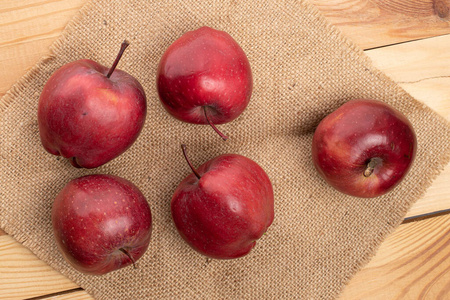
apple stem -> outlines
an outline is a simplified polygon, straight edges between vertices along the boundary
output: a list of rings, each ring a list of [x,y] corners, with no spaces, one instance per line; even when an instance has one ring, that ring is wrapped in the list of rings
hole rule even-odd
[[[192,171],[198,179],[201,179],[201,177],[198,173],[194,168],[187,155],[186,150],[186,146],[187,145],[183,144],[181,146],[185,159]]]
[[[134,258],[131,255],[128,251],[123,248],[118,249],[127,256],[132,262],[134,269],[137,269]]]
[[[105,76],[108,78],[110,78],[123,54],[125,50],[129,45],[128,41],[125,40],[121,45],[120,51],[119,52],[113,64],[109,70],[108,74]]]
[[[217,128],[212,122],[209,117],[207,113],[206,106],[203,106],[204,112],[206,119],[209,124],[224,141],[225,141],[229,138],[226,136],[217,129]]]
[[[363,173],[365,177],[369,177],[373,172],[375,168],[379,161],[379,159],[377,158],[371,158],[366,167],[366,168]]]

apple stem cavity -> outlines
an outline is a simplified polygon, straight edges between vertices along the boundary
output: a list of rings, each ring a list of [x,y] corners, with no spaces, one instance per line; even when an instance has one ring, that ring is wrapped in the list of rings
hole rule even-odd
[[[203,106],[205,117],[210,126],[214,129],[219,136],[225,141],[229,138],[226,136],[218,130],[218,129],[212,122],[209,117],[207,113],[206,106]]]
[[[373,172],[376,166],[381,162],[380,159],[381,158],[374,157],[376,158],[371,158],[366,167],[366,168],[363,173],[365,177],[369,177]]]
[[[126,255],[132,262],[134,269],[137,269],[134,258],[131,255],[128,251],[123,248],[120,248],[119,251],[120,251]]]
[[[201,179],[201,177],[195,169],[189,159],[186,152],[186,146],[187,145],[183,144],[181,146],[185,159],[192,171],[199,180]]]
[[[110,77],[114,71],[122,56],[125,50],[129,45],[128,40],[127,42],[126,40],[122,42],[120,50],[113,64],[109,70],[108,74],[106,76],[107,78],[111,78]]]

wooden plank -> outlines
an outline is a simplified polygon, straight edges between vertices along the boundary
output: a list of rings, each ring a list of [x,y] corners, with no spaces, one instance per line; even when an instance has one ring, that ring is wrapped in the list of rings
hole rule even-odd
[[[382,243],[377,253],[365,267],[355,275],[344,290],[340,299],[444,299],[450,292],[450,214],[402,225]],[[10,298],[21,299],[32,296],[47,295],[64,289],[69,290],[77,287],[59,273],[51,270],[29,251],[24,251],[24,247],[8,236],[0,236],[0,274],[6,274],[5,278],[0,281],[0,299]],[[48,299],[92,299],[84,290],[55,296]],[[17,273],[18,277],[23,279],[19,284],[12,275],[11,268],[7,273],[3,273],[5,269],[5,255],[10,255],[12,270],[17,270],[17,265],[24,265]],[[45,271],[38,270],[35,265],[40,265]],[[2,249],[7,249],[6,254]],[[55,285],[60,287],[55,289]]]
[[[342,32],[363,49],[367,49],[387,45],[450,33],[450,21],[449,14],[450,0],[334,0],[310,0],[332,24],[336,25]]]
[[[79,287],[71,281],[39,259],[29,250],[19,243],[9,235],[0,235],[0,299],[22,299],[44,295],[63,291]]]
[[[339,299],[449,299],[450,291],[450,214],[421,221],[401,225],[380,247],[377,253],[369,263],[351,279],[350,283],[346,286]]]
[[[336,25],[344,34],[364,49],[372,48],[410,40],[450,33],[450,26],[448,14],[449,0],[411,0],[407,1],[395,0],[376,0],[372,1],[362,0],[310,0],[332,24]],[[9,71],[0,73],[0,97],[24,74],[44,56],[48,54],[48,48],[61,33],[68,22],[87,0],[2,0],[0,4],[0,69]]]
[[[52,299],[57,300],[91,300],[95,299],[86,292],[82,290],[78,291],[66,293],[58,295],[53,295],[46,297],[46,296],[38,298],[39,299],[27,299],[30,300],[43,300],[47,299],[48,300]]]
[[[426,39],[365,51],[365,52],[371,59],[376,67],[381,70],[404,89],[417,99],[423,102],[450,121],[450,34],[441,36]]]
[[[2,0],[0,3],[0,71],[0,98],[5,94],[7,90],[44,56],[48,54],[49,47],[60,35],[62,31],[68,22],[78,11],[87,0],[67,0],[63,1],[53,0]]]
[[[449,190],[450,176],[450,164],[445,167],[445,168],[439,176],[434,180],[432,185],[428,188],[424,196],[415,203],[412,206],[405,217],[408,218],[445,210],[448,210],[450,207],[450,194]]]
[[[450,121],[450,50],[450,35],[436,37],[365,51],[377,68],[381,70],[415,98],[429,106],[445,118]],[[411,208],[406,217],[410,217],[442,210],[450,209],[450,190],[448,184],[450,181],[450,165],[447,165],[443,171],[436,179],[423,197],[416,202]]]

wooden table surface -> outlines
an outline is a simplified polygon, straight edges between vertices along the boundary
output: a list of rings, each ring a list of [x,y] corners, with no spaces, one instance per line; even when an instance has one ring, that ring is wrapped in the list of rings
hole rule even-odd
[[[336,25],[344,34],[363,49],[377,67],[383,71],[419,101],[424,103],[450,121],[450,0],[310,0],[332,24]],[[339,299],[450,299],[450,165],[446,166],[422,198],[417,201],[409,211],[403,224],[383,242],[377,253],[368,264],[351,279]],[[58,37],[68,22],[87,0],[0,0],[0,97],[42,57],[49,53],[49,47]],[[0,230],[0,299],[92,299],[84,290],[40,260],[25,247]]]

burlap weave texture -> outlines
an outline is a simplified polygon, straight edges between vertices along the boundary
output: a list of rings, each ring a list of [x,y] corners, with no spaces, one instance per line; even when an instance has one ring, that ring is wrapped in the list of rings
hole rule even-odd
[[[40,258],[76,282],[98,299],[331,299],[337,295],[351,276],[371,257],[381,242],[401,221],[407,210],[422,194],[449,159],[450,126],[445,120],[406,93],[374,67],[365,55],[324,20],[310,4],[300,1],[189,1],[122,1],[94,0],[85,6],[53,47],[51,56],[44,59],[17,84],[0,102],[0,205],[1,227],[30,249]],[[40,144],[37,122],[37,107],[40,91],[51,74],[65,63],[87,57],[108,66],[112,63],[121,43],[125,38],[131,43],[118,67],[135,76],[145,88],[148,100],[148,114],[144,129],[137,141],[126,153],[102,167],[92,170],[74,169],[68,162],[46,153]],[[253,159],[265,169],[273,183],[275,195],[275,221],[248,256],[233,261],[209,260],[193,251],[179,238],[170,216],[171,195],[180,181],[190,172],[181,153],[180,143],[187,143],[193,164],[198,165],[222,153],[238,153]],[[99,277],[85,276],[71,269],[57,251],[51,229],[50,211],[54,197],[70,179],[93,173],[115,174],[136,183],[152,207],[154,226],[150,247],[138,264],[138,269],[127,268]],[[418,141],[417,157],[412,169],[404,181],[392,193],[373,199],[360,199],[344,195],[330,188],[314,170],[311,159],[311,142],[314,129],[323,117],[347,101],[355,98],[373,98],[385,101],[403,112],[414,126]],[[157,65],[164,50],[185,32],[205,25],[228,32],[241,46],[248,56],[253,71],[254,89],[248,109],[236,120],[219,128],[231,138],[224,143],[209,127],[182,123],[167,114],[158,100],[155,79]]]

